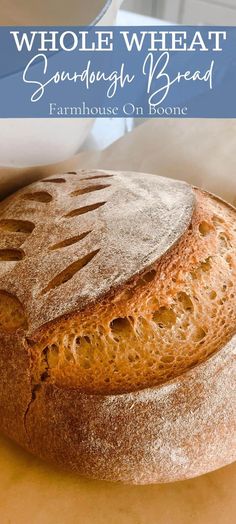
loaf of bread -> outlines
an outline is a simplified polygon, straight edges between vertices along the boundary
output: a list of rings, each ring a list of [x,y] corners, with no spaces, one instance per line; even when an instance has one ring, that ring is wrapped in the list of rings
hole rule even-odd
[[[234,461],[236,457],[236,210],[218,198],[185,183],[147,174],[100,171],[78,171],[50,177],[20,190],[0,204],[0,429],[26,449],[47,460],[88,477],[131,483],[164,482],[194,477]]]

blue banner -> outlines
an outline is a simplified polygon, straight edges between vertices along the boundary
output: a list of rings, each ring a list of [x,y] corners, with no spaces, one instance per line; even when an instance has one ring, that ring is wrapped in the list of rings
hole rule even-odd
[[[151,27],[63,27],[0,27],[0,118],[66,118],[117,117],[157,118],[236,118],[236,27],[155,26]]]

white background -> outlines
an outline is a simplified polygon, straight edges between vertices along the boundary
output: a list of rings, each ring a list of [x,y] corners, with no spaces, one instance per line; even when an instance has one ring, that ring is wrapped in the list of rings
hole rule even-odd
[[[236,25],[236,0],[125,0],[121,8],[163,19],[173,22],[185,24],[232,25]]]

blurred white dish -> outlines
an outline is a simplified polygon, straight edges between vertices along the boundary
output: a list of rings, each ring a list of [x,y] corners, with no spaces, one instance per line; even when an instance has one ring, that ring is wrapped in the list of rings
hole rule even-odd
[[[85,119],[0,119],[0,165],[15,166],[23,166],[59,162],[74,154],[83,143],[91,127],[93,120]],[[39,2],[35,0],[22,0],[19,7],[18,0],[0,0],[1,20],[0,25],[70,25],[84,25],[88,24],[105,25],[114,25],[118,9],[123,0],[90,0],[86,2],[82,0],[70,0],[57,2],[56,0],[43,0]]]

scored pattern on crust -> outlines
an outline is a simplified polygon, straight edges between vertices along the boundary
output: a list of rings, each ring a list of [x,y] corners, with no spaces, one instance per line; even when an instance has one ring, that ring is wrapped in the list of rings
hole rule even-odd
[[[14,233],[12,232],[25,234],[27,235],[31,233],[35,227],[35,225],[31,222],[23,220],[10,219],[0,220],[0,231]]]
[[[172,250],[150,268],[130,281],[124,289],[118,290],[115,294],[94,305],[92,309],[50,327],[45,337],[33,349],[38,351],[39,359],[35,360],[33,374],[36,385],[46,380],[59,386],[72,387],[88,393],[119,393],[156,386],[182,374],[190,368],[203,361],[226,344],[234,334],[236,329],[236,310],[235,306],[236,284],[236,245],[235,212],[231,207],[211,196],[196,190],[196,207],[189,228]]]
[[[2,305],[7,296],[17,328],[30,324],[26,335],[32,351],[32,382],[35,389],[46,380],[61,386],[72,387],[91,393],[118,393],[155,386],[177,376],[205,359],[225,344],[235,332],[235,255],[236,251],[235,210],[219,200],[196,189],[194,195],[188,185],[149,175],[110,173],[92,174],[90,184],[88,173],[63,175],[63,184],[54,178],[45,180],[50,191],[43,190],[45,181],[32,185],[5,202],[6,208],[0,218],[0,226],[4,231],[3,241],[7,244],[0,251],[0,262],[7,278],[2,297]],[[35,334],[32,324],[43,328]],[[128,220],[130,213],[136,222]],[[21,271],[26,278],[22,282]],[[46,269],[42,274],[41,265]]]
[[[37,455],[94,478],[140,483],[178,480],[201,474],[235,460],[235,337],[236,249],[235,210],[215,197],[198,190],[191,191],[187,186],[145,175],[131,175],[81,172],[45,180],[27,188],[0,205],[0,250],[14,251],[13,260],[0,259],[1,404],[1,430]],[[78,187],[88,187],[88,180],[108,178],[110,187],[97,191],[71,196]],[[86,214],[65,219],[65,213],[100,202],[107,203]],[[21,198],[23,193],[45,193],[45,186],[52,198],[44,201]],[[89,284],[89,294],[84,294],[84,281]],[[77,262],[84,267],[73,275]],[[14,258],[17,251],[25,256],[20,260]],[[142,254],[135,249],[141,244]],[[124,190],[127,177],[129,186]],[[90,261],[85,258],[94,254]]]
[[[22,253],[22,260],[9,258],[0,264],[0,290],[16,296],[24,308],[28,323],[28,337],[32,337],[36,330],[61,316],[80,311],[116,287],[121,285],[154,262],[176,243],[189,225],[194,207],[194,195],[190,186],[182,182],[169,180],[153,175],[142,175],[135,173],[120,173],[96,171],[79,171],[51,177],[31,185],[1,203],[0,208],[0,249]]]
[[[95,251],[86,255],[82,258],[79,259],[75,262],[74,262],[60,273],[61,274],[56,275],[52,281],[50,281],[46,288],[42,290],[42,294],[46,294],[47,293],[51,290],[56,288],[68,282],[75,275],[89,263],[96,255],[99,251],[100,250],[95,250]]]

